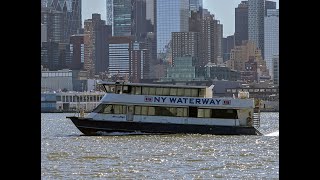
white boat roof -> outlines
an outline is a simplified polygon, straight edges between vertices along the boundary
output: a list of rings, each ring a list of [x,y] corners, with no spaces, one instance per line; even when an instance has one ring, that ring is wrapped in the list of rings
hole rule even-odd
[[[134,86],[141,86],[158,87],[168,87],[187,88],[185,87],[190,88],[198,88],[196,89],[203,88],[209,88],[209,86],[199,86],[183,85],[179,85],[163,84],[158,84],[142,83],[136,83],[122,82],[118,82],[102,81],[98,81],[97,84],[106,85],[113,85],[120,84]]]

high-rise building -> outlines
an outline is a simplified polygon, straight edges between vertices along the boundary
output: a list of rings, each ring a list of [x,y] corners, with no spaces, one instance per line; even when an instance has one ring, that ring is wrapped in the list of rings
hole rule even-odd
[[[203,19],[202,13],[198,12],[200,11],[197,12],[191,11],[191,17],[189,19],[189,32],[200,32],[201,30],[201,23],[202,17]]]
[[[216,63],[217,64],[219,58],[222,58],[222,41],[223,35],[222,37],[223,31],[223,27],[219,20],[216,20],[212,14],[210,16],[206,16],[201,20],[200,43],[201,41],[200,49],[200,53],[201,57],[199,63],[200,66],[203,66],[210,62],[212,63]]]
[[[218,60],[223,58],[222,39],[223,37],[223,25],[222,23],[221,25],[219,20],[215,20],[216,23],[214,24],[216,25],[215,30],[214,37],[215,35],[214,40],[214,62],[217,63],[220,61]]]
[[[279,55],[274,55],[273,58],[273,80],[274,84],[279,85]]]
[[[110,75],[114,75],[129,76],[130,70],[130,64],[132,45],[132,37],[125,36],[123,37],[119,36],[116,36],[108,38],[109,46],[109,59],[108,72]]]
[[[234,33],[235,39],[235,44],[236,46],[240,46],[244,40],[248,40],[248,1],[241,1],[241,2],[235,10],[235,35]]]
[[[106,0],[106,25],[111,25],[112,27],[112,34],[114,30],[113,29],[113,0]]]
[[[46,42],[47,40],[47,25],[45,24],[41,24],[41,45],[42,47],[42,42]]]
[[[112,9],[113,15],[113,36],[131,36],[132,20],[132,1],[130,0],[113,0],[113,11]]]
[[[84,62],[84,34],[80,34],[76,35],[72,35],[70,38],[70,50],[72,54],[72,60],[71,64],[70,69],[75,70],[81,70]]]
[[[190,6],[190,11],[197,12],[198,12],[199,10],[200,14],[202,14],[203,8],[203,0],[189,0]]]
[[[165,61],[170,61],[168,59],[171,55],[171,32],[188,32],[189,28],[189,0],[171,0],[169,1],[156,1],[156,24],[157,46],[157,58],[161,59]]]
[[[51,41],[47,42],[43,42],[42,44],[41,51],[41,65],[45,68],[49,69],[50,70],[57,70],[60,68],[59,61],[59,43]]]
[[[81,6],[82,5],[81,0],[46,0],[47,3],[47,7],[53,8],[54,10],[63,12],[64,20],[64,24],[65,28],[63,36],[63,42],[69,42],[70,38],[71,35],[80,33],[79,32],[82,27]]]
[[[227,67],[231,68],[231,69],[243,72],[241,76],[248,76],[248,72],[251,77],[252,73],[252,69],[249,68],[252,67],[252,63],[256,64],[256,69],[254,74],[256,74],[255,79],[258,79],[263,76],[265,77],[269,75],[269,72],[266,66],[266,62],[263,59],[261,54],[261,50],[259,50],[256,46],[254,42],[250,41],[244,41],[244,43],[240,46],[236,46],[231,50],[230,59],[231,60],[226,61]]]
[[[135,42],[134,41],[132,50],[129,52],[131,53],[130,66],[129,78],[130,82],[134,82],[138,83],[141,82],[142,79],[144,79],[145,73],[145,68],[149,68],[147,66],[150,64],[146,63],[147,49],[144,49],[142,44],[145,44],[143,43]]]
[[[84,25],[84,51],[85,49],[84,58],[84,69],[88,72],[90,77],[92,77],[97,74],[107,71],[108,59],[108,57],[107,38],[111,36],[111,26],[107,25],[106,25],[104,20],[101,20],[101,15],[99,14],[92,14],[92,19],[89,19],[85,20]]]
[[[132,17],[132,30],[131,35],[134,36],[136,41],[140,42],[145,40],[147,33],[152,31],[152,25],[150,20],[148,21],[147,22],[146,15],[146,0],[135,0],[133,1],[132,2],[132,14],[131,19]]]
[[[259,49],[260,49],[262,53],[262,57],[265,57],[263,56],[264,50],[264,25],[265,5],[265,0],[248,0],[248,40],[254,42]]]
[[[199,61],[199,49],[200,37],[199,32],[173,32],[172,35],[172,62],[173,66],[175,64],[175,60],[177,57],[190,56],[195,59],[196,62]]]
[[[267,12],[267,16],[265,17],[264,24],[264,41],[265,45],[264,50],[265,60],[271,76],[272,79],[273,77],[273,66],[272,59],[274,55],[278,55],[279,53],[279,9],[268,9]]]
[[[146,0],[146,18],[148,21],[149,19],[153,27],[155,23],[155,1],[157,0]]]
[[[276,2],[272,1],[270,1],[266,0],[265,3],[265,16],[267,16],[267,10],[270,9],[276,9]]]
[[[230,58],[230,53],[232,49],[233,49],[235,45],[235,41],[234,37],[236,36],[233,35],[231,36],[227,36],[227,38],[223,38],[222,45],[223,43],[223,61],[229,60]]]
[[[64,16],[62,12],[61,11],[57,11],[51,8],[42,8],[41,11],[41,22],[46,28],[47,29],[46,34],[47,41],[59,43],[59,42],[63,42],[65,41],[64,36],[65,29],[64,22]]]

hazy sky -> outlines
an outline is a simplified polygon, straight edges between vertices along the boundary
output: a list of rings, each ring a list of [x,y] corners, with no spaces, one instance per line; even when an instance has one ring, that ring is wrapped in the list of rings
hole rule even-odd
[[[223,24],[223,33],[224,37],[231,35],[234,33],[234,27],[235,21],[234,23],[235,15],[235,9],[241,1],[242,0],[203,0],[203,6],[204,8],[209,10],[212,14],[215,14],[216,19],[220,20],[220,23]],[[86,19],[91,19],[92,15],[92,13],[97,13],[101,14],[101,17],[104,21],[106,18],[106,0],[82,0],[82,18],[83,22]],[[279,0],[272,0],[276,2],[277,2],[277,8],[279,8]]]

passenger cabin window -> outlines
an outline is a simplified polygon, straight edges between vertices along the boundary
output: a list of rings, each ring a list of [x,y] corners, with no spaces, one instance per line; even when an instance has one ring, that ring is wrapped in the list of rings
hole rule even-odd
[[[164,87],[163,90],[163,96],[169,96],[170,94],[170,88],[168,88]]]
[[[115,91],[115,86],[113,85],[104,85],[105,89],[107,93],[114,93]]]
[[[156,88],[154,87],[150,87],[149,90],[149,95],[155,95],[156,93]]]
[[[191,96],[191,89],[185,89],[185,94],[183,95],[187,96]]]
[[[233,109],[212,109],[212,116],[210,117],[215,118],[233,119],[238,119],[237,110]]]
[[[141,95],[141,86],[136,86],[135,89],[135,94],[137,95]]]
[[[182,88],[177,88],[177,95],[180,96],[184,96],[184,89]]]
[[[199,97],[205,97],[205,89],[199,89]]]
[[[194,97],[198,97],[198,89],[191,89],[191,96]]]
[[[156,90],[156,95],[163,95],[163,88],[161,87],[157,87]]]
[[[170,95],[172,96],[176,96],[177,94],[177,88],[170,88]]]
[[[142,87],[142,94],[145,95],[151,95],[149,94],[150,88],[149,87]]]

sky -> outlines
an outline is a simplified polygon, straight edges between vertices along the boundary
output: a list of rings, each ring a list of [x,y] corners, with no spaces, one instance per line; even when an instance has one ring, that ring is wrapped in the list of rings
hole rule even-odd
[[[214,14],[217,20],[220,20],[220,24],[223,24],[223,36],[226,37],[234,34],[235,14],[235,9],[241,1],[242,0],[203,0],[203,8],[208,9],[212,15],[213,14]],[[101,17],[104,21],[106,18],[106,0],[82,0],[82,18],[83,22],[86,19],[91,19],[92,15],[92,13],[97,13],[101,14]],[[279,0],[274,0],[277,4],[277,8],[279,8]]]

